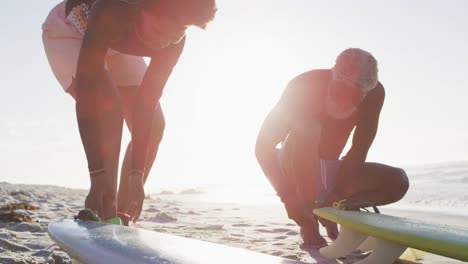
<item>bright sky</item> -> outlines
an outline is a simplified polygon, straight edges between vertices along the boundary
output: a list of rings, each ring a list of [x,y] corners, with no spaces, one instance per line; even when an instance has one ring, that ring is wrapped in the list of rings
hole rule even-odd
[[[468,84],[468,38],[466,33],[468,2],[451,0],[445,1],[413,0],[379,1],[373,0],[351,1],[279,0],[218,0],[219,11],[215,20],[206,31],[189,30],[186,48],[165,90],[162,101],[167,123],[165,137],[160,149],[160,154],[148,183],[149,190],[173,187],[197,187],[212,184],[236,185],[249,183],[260,188],[270,188],[254,158],[254,144],[261,122],[278,98],[288,81],[298,74],[311,69],[331,67],[337,54],[348,47],[359,47],[372,52],[379,61],[381,81],[386,88],[387,94],[378,135],[367,159],[397,166],[463,160],[468,160],[468,129],[466,105]],[[84,153],[77,129],[72,98],[64,93],[52,74],[44,53],[41,38],[41,24],[57,0],[28,1],[16,0],[3,3],[3,13],[0,19],[3,37],[0,45],[3,61],[0,65],[1,78],[0,115],[0,157],[2,168],[0,180],[19,183],[55,184],[74,187],[88,187],[89,183]],[[129,141],[127,133],[123,147]]]

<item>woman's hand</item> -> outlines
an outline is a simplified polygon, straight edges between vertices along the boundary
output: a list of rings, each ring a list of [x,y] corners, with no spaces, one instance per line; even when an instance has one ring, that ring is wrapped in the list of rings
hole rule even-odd
[[[94,212],[104,221],[111,218],[115,217],[116,213],[116,194],[114,190],[114,185],[112,181],[113,180],[109,180],[106,173],[101,174],[93,176],[91,179],[91,185],[90,190],[87,197],[85,201],[85,207],[90,209]]]
[[[133,221],[136,222],[139,218],[142,211],[143,203],[145,198],[144,183],[144,173],[137,171],[132,171],[129,176],[130,192],[130,198],[126,205],[127,211]]]

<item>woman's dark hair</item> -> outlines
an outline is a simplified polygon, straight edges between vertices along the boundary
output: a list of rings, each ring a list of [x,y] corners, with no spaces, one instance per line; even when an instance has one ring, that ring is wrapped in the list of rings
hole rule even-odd
[[[182,17],[179,18],[188,25],[191,25],[203,28],[207,25],[206,24],[213,20],[217,10],[216,5],[216,0],[172,0],[182,12]]]

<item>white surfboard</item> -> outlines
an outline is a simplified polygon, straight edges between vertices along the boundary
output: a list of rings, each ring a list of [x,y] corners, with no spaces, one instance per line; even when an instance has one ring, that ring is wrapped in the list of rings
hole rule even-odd
[[[143,263],[186,264],[234,263],[277,264],[297,264],[302,262],[295,261],[238,248],[192,239],[141,229],[101,223],[84,221],[76,221],[68,219],[62,219],[50,223],[48,227],[48,234],[64,251],[80,262],[88,264],[102,263],[125,264],[130,263],[139,264]]]

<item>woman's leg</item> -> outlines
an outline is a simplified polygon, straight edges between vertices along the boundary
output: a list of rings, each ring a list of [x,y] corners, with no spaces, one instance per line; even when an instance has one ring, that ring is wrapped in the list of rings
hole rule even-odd
[[[101,181],[105,180],[100,189],[107,202],[103,204],[102,199],[94,197],[88,196],[85,202],[85,206],[89,206],[98,211],[99,215],[105,219],[115,217],[115,201],[117,164],[120,145],[120,134],[122,123],[121,113],[118,106],[118,103],[112,91],[106,90],[102,92],[93,91],[87,94],[96,100],[91,109],[84,109],[85,115],[92,116],[98,113],[93,111],[97,108],[100,110],[99,119],[103,122],[81,122],[80,130],[87,156],[92,161],[89,166],[92,171],[105,172],[105,177],[94,177],[94,181],[98,180]],[[55,76],[64,89],[76,99],[78,98],[73,81],[76,71],[78,56],[81,46],[82,41],[79,35],[74,28],[68,25],[61,6],[58,6],[49,16],[46,22],[47,26],[43,33],[43,42],[45,51],[51,68]],[[90,190],[90,194],[92,193],[97,194],[96,190]],[[108,113],[111,108],[113,114]],[[81,106],[83,101],[79,99]],[[91,130],[97,130],[91,134]],[[105,138],[104,142],[99,139]],[[61,31],[55,29],[60,27]],[[100,103],[99,107],[95,105]],[[101,202],[92,202],[97,200]]]
[[[123,121],[123,116],[121,107],[117,93],[110,77],[103,72],[94,85],[84,85],[76,89],[76,112],[79,130],[87,159],[91,180],[91,184],[90,193],[85,202],[85,206],[94,210],[98,213],[101,218],[106,219],[116,217],[116,200],[117,174],[121,140]]]

